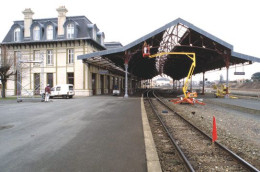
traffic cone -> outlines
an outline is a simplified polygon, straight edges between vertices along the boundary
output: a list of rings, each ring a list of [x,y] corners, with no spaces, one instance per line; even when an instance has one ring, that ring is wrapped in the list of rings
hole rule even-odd
[[[217,129],[215,116],[213,116],[213,123],[212,136],[212,142],[214,143],[217,139]]]

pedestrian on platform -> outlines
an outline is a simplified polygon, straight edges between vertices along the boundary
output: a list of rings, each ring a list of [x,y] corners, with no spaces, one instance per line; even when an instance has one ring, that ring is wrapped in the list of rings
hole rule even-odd
[[[49,100],[50,91],[51,91],[49,84],[47,84],[47,86],[45,88],[45,102],[48,102]]]

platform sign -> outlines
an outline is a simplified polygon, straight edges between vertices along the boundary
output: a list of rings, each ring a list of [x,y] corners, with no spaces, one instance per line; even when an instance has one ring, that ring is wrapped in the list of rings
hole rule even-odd
[[[245,75],[245,72],[234,72],[234,75]]]
[[[99,70],[99,74],[108,74],[108,70]]]

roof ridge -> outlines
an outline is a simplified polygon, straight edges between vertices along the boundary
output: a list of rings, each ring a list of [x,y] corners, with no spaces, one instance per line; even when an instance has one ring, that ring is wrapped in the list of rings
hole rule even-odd
[[[87,20],[89,22],[93,24],[86,16],[81,15],[79,16],[66,16],[66,18],[79,18],[77,19],[82,18],[83,18]],[[39,21],[52,20],[56,20],[59,18],[57,17],[53,18],[45,18],[33,19],[33,21]],[[14,23],[17,22],[24,22],[24,20],[17,20],[13,21]]]

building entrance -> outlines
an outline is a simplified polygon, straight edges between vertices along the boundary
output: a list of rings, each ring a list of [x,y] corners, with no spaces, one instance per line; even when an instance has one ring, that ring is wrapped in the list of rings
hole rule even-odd
[[[96,95],[96,74],[94,73],[92,73],[92,87],[93,95]]]
[[[101,94],[104,94],[104,75],[100,75],[100,84],[101,90]]]

